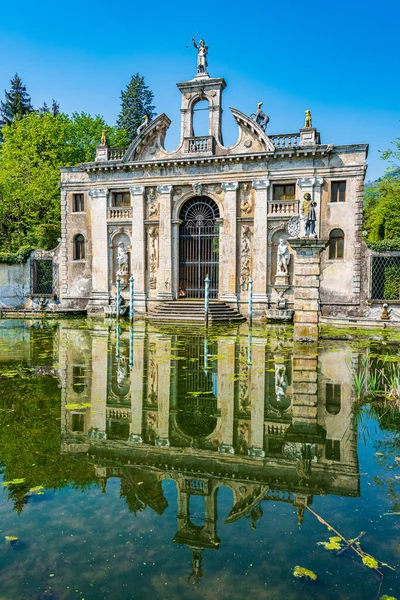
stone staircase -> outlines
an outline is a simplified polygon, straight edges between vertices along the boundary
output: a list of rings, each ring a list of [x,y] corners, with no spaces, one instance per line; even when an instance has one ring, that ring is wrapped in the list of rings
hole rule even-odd
[[[155,306],[147,315],[147,319],[159,322],[204,322],[204,300],[200,299],[180,299],[173,301],[165,301]],[[240,323],[246,320],[236,309],[232,308],[224,302],[215,300],[210,300],[209,307],[209,323]]]

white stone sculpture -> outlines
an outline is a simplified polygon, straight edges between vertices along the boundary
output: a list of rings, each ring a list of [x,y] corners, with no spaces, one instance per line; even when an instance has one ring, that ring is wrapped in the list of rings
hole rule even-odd
[[[118,268],[117,275],[121,277],[128,275],[128,250],[122,241],[118,245],[117,254]]]
[[[278,402],[284,399],[286,390],[288,385],[286,371],[286,366],[281,364],[275,364],[275,386],[276,398]]]
[[[199,41],[199,45],[197,45],[194,38],[192,40],[194,47],[198,50],[197,67],[197,74],[207,74],[208,60],[207,62],[208,47],[202,39]]]
[[[277,275],[288,275],[288,268],[290,260],[290,254],[289,249],[284,239],[280,238],[277,250]]]

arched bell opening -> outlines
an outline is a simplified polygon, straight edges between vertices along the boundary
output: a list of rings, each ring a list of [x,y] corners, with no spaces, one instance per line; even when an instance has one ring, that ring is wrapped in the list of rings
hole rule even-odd
[[[205,196],[190,198],[182,207],[179,216],[181,223],[179,231],[179,298],[204,298],[205,292],[205,280],[208,274],[210,281],[210,298],[218,298],[219,250],[219,227],[218,220],[220,215],[218,206],[214,200]]]

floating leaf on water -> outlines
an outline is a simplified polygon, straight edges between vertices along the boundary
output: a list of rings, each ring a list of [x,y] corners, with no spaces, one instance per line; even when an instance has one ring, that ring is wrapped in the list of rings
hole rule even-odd
[[[91,403],[83,403],[81,404],[66,404],[65,406],[66,410],[81,410],[93,407]]]
[[[23,478],[19,479],[15,479],[5,482],[3,482],[3,486],[6,487],[7,487],[11,485],[17,485],[21,484],[25,482],[25,479]]]
[[[392,596],[385,595],[380,597],[380,600],[396,600],[398,599]]]
[[[29,489],[29,493],[34,494],[39,494],[37,495],[43,494],[42,490],[45,488],[41,485],[37,486],[36,486]]]
[[[6,541],[12,543],[13,543],[17,542],[19,538],[17,536],[13,536],[7,535],[9,536],[5,536]]]
[[[336,536],[335,537],[331,537],[329,538],[329,542],[324,542],[326,541],[317,542],[319,543],[317,544],[322,546],[326,549],[332,551],[336,550],[340,550],[342,546],[340,545],[341,538]]]
[[[372,569],[376,569],[379,566],[377,560],[372,557],[373,556],[365,555],[362,559],[362,561],[364,564],[365,565]]]
[[[298,578],[304,578],[312,580],[316,580],[317,579],[317,575],[312,571],[306,568],[300,567],[301,566],[296,566],[293,571],[293,575]]]

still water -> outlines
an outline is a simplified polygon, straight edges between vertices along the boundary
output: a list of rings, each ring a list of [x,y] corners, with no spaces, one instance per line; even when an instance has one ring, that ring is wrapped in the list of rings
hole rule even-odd
[[[365,341],[320,341],[318,345],[293,345],[290,329],[267,327],[210,329],[206,337],[202,329],[163,328],[139,322],[132,328],[82,320],[71,320],[54,323],[0,321],[0,507],[0,600],[194,599],[198,598],[341,599],[400,597],[400,418],[398,413],[357,401],[354,377],[362,365],[387,357],[398,360],[398,344]],[[348,540],[362,533],[361,550],[396,569],[381,568],[383,581],[375,570],[363,565],[360,557],[350,549],[339,554],[320,545],[334,535],[307,506]],[[310,569],[317,575],[316,581],[294,578],[293,571],[296,565]]]

